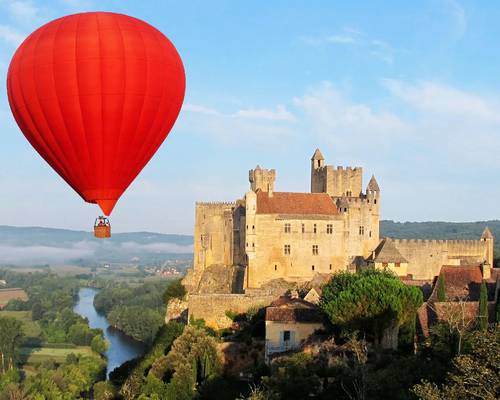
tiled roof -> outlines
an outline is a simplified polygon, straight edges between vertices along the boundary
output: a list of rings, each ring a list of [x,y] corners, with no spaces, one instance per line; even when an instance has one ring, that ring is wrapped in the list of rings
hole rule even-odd
[[[369,191],[370,190],[379,192],[380,190],[379,186],[376,180],[374,175],[373,174],[369,182],[367,187]]]
[[[291,322],[314,323],[322,322],[322,316],[317,307],[313,304],[299,298],[291,298],[284,296],[282,296],[271,304],[266,310],[266,321],[281,322]]]
[[[390,239],[384,238],[379,244],[374,251],[368,258],[368,261],[380,262],[385,263],[409,263],[401,254],[394,244]]]
[[[444,276],[444,281],[446,296],[447,300],[451,301],[463,298],[467,299],[469,301],[478,301],[480,294],[480,286],[483,279],[482,273],[480,265],[471,265],[467,266],[443,266],[439,274]],[[488,295],[489,300],[492,300],[494,296],[494,287],[496,286],[496,282],[491,282],[491,278],[487,283]],[[437,289],[434,292],[432,297],[437,296]]]
[[[289,214],[330,215],[338,215],[338,210],[331,197],[326,193],[305,193],[283,192],[274,192],[270,197],[268,192],[257,190],[257,214]]]
[[[316,149],[312,157],[312,160],[324,160],[324,158],[322,154],[319,149]]]

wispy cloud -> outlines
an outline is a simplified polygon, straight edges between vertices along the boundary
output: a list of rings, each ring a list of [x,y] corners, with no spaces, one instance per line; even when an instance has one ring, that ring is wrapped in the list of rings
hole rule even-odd
[[[465,8],[461,5],[459,1],[455,0],[443,0],[445,12],[449,17],[453,25],[454,35],[458,38],[462,37],[465,33],[467,29],[468,23],[467,14]]]
[[[369,54],[387,63],[392,63],[394,60],[394,55],[396,52],[389,43],[379,39],[371,37],[362,31],[350,27],[346,27],[334,34],[318,36],[307,35],[299,37],[299,41],[308,46],[316,47],[328,45],[349,46],[360,48],[363,48]]]
[[[23,1],[17,0],[15,1],[6,1],[8,9],[11,16],[15,18],[26,22],[35,19],[39,13],[39,9],[30,1]]]
[[[202,132],[204,136],[207,134],[228,144],[234,143],[238,143],[242,140],[250,140],[254,141],[269,140],[289,135],[291,131],[289,124],[296,120],[295,115],[283,105],[279,105],[274,108],[262,108],[252,107],[242,108],[233,112],[221,111],[213,108],[198,104],[187,103],[182,109],[190,113],[190,118],[182,119],[179,124],[192,132]]]
[[[0,25],[0,40],[1,40],[8,44],[12,46],[17,46],[25,39],[26,35],[24,34],[12,27],[7,25]]]

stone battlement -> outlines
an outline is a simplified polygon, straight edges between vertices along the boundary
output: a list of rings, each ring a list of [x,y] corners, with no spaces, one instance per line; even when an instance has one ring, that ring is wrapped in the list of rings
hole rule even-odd
[[[407,244],[419,244],[423,245],[440,244],[445,244],[466,245],[464,246],[471,245],[485,245],[482,241],[478,239],[396,239],[388,237],[387,239],[389,239],[396,244],[404,245]]]
[[[223,207],[236,206],[236,202],[219,202],[213,201],[215,202],[195,202],[196,206],[209,207]]]

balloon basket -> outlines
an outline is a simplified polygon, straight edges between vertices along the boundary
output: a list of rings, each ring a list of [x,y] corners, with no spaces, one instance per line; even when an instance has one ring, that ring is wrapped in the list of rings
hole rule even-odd
[[[98,226],[94,227],[94,236],[97,238],[107,238],[111,237],[111,227],[109,226]]]

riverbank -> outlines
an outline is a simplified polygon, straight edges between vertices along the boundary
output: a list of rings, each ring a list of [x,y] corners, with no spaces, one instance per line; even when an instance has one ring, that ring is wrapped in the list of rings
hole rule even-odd
[[[88,319],[90,328],[98,328],[102,330],[109,345],[108,349],[104,354],[107,360],[107,366],[106,375],[109,376],[109,373],[128,360],[142,356],[147,350],[146,345],[126,335],[122,332],[109,324],[105,316],[99,314],[94,307],[94,298],[100,289],[85,287],[80,289],[78,301],[74,308],[74,312]]]

